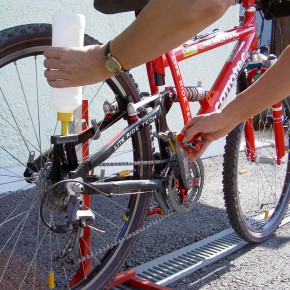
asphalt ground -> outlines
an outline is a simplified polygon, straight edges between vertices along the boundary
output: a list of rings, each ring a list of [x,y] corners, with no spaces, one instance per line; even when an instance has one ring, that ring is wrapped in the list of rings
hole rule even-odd
[[[195,273],[172,284],[166,286],[176,290],[197,289],[285,289],[290,289],[290,225],[288,224],[280,228],[268,241],[255,245],[247,245],[236,252],[214,263],[195,272]],[[189,214],[183,215],[176,215],[154,227],[140,236],[135,247],[125,265],[125,269],[128,269],[156,258],[217,233],[230,227],[224,204],[222,186],[222,157],[208,158],[204,160],[205,178],[205,183],[200,202]]]

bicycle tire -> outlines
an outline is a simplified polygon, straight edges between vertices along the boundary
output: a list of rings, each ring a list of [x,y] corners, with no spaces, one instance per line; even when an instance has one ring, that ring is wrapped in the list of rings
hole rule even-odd
[[[2,106],[0,122],[2,131],[0,138],[0,194],[1,202],[0,223],[0,255],[1,259],[0,274],[0,288],[5,287],[6,278],[14,272],[18,272],[9,283],[9,289],[19,289],[19,283],[25,287],[33,289],[30,284],[32,279],[36,284],[36,288],[47,279],[41,274],[53,265],[53,270],[58,278],[55,283],[57,289],[69,288],[74,289],[105,289],[115,276],[125,260],[134,244],[136,237],[125,240],[108,249],[107,245],[139,229],[143,222],[147,208],[149,197],[149,193],[113,197],[102,201],[97,201],[102,197],[95,198],[91,203],[95,203],[95,211],[99,214],[96,227],[92,233],[92,244],[90,252],[95,253],[92,257],[92,270],[82,280],[70,287],[69,286],[79,265],[74,265],[69,270],[51,260],[50,256],[57,255],[68,242],[63,236],[51,234],[46,242],[47,229],[40,223],[38,211],[39,207],[39,200],[42,195],[43,186],[48,186],[45,174],[49,169],[48,162],[38,169],[38,178],[44,180],[39,182],[40,186],[33,182],[14,188],[16,181],[26,167],[28,155],[33,151],[37,152],[36,145],[41,145],[39,151],[43,152],[45,146],[49,146],[49,136],[55,132],[55,124],[49,124],[49,115],[53,110],[45,98],[49,93],[49,89],[44,77],[40,70],[44,70],[42,53],[45,48],[51,44],[51,24],[30,24],[7,29],[0,32],[0,95]],[[117,101],[119,107],[125,108],[129,102],[136,102],[140,100],[140,94],[136,84],[131,75],[127,73],[108,80],[96,88],[92,86],[87,89],[87,95],[94,95],[95,91],[103,93],[101,97],[95,98],[90,101],[91,106],[92,120],[99,106],[94,106],[94,102],[100,101],[104,103],[104,97],[111,97],[113,102]],[[149,127],[144,127],[130,139],[126,153],[134,161],[150,160],[152,153],[151,132]],[[151,177],[151,165],[138,165],[134,164],[129,170],[133,179],[147,179]],[[118,132],[120,122],[128,123],[126,118],[121,118],[102,134],[103,142],[107,142],[110,134]],[[99,42],[86,34],[85,39],[85,45],[95,44]],[[20,103],[24,99],[31,111],[24,116],[25,111]],[[106,229],[106,237],[99,237],[101,231],[95,234],[100,226]],[[39,111],[31,109],[33,98]],[[111,179],[117,175],[116,171],[107,173]],[[37,79],[35,87],[31,86],[33,76]],[[93,150],[97,147],[106,144],[92,145],[98,140],[91,143]],[[37,123],[39,119],[41,127],[35,126],[30,118]],[[19,265],[23,268],[27,267],[27,272],[19,271]],[[27,252],[33,248],[35,252],[32,256]],[[106,249],[97,256],[98,251],[94,249]],[[19,222],[17,215],[26,217]],[[16,238],[15,245],[10,245],[11,241]],[[121,162],[122,156],[118,155],[117,159]],[[39,140],[32,141],[32,135]],[[55,203],[59,202],[58,197],[51,197],[56,199]],[[24,72],[23,76],[19,77],[19,72]],[[43,139],[39,138],[41,134],[45,135]],[[13,184],[12,189],[6,186]],[[53,212],[53,217],[59,214]],[[23,167],[19,172],[18,167]],[[36,87],[36,93],[32,92]],[[123,170],[124,165],[118,172]],[[53,208],[58,206],[53,204]],[[24,206],[29,205],[28,209]],[[10,115],[11,119],[7,121]]]
[[[223,181],[225,205],[231,225],[239,236],[243,239],[251,243],[258,243],[267,239],[275,232],[284,216],[289,204],[290,190],[289,186],[290,174],[289,152],[284,155],[282,165],[277,165],[275,161],[276,151],[273,130],[273,121],[269,126],[269,121],[272,115],[270,108],[267,112],[268,116],[267,123],[261,114],[260,130],[255,130],[255,137],[256,153],[268,158],[266,162],[257,163],[250,160],[244,151],[245,144],[244,127],[245,123],[240,124],[227,136],[224,156],[223,171]],[[248,85],[246,71],[244,71],[238,79],[238,91],[243,91]],[[283,100],[284,112],[289,112],[289,102]],[[285,129],[285,134],[286,150],[289,145],[289,135]],[[289,125],[288,120],[285,124]]]

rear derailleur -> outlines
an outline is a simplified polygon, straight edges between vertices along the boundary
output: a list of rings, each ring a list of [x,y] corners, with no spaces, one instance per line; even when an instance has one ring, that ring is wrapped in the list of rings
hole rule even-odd
[[[60,255],[55,259],[62,262],[67,266],[77,264],[77,260],[78,254],[77,250],[78,240],[82,237],[83,233],[83,229],[87,226],[92,225],[95,220],[95,214],[89,209],[84,209],[84,201],[82,192],[84,191],[81,177],[76,179],[63,181],[66,183],[67,201],[65,205],[66,211],[65,210],[65,222],[62,224],[55,224],[47,221],[45,217],[49,215],[50,217],[52,214],[50,208],[44,206],[46,197],[53,188],[47,191],[42,200],[41,213],[41,217],[44,223],[44,224],[48,226],[50,230],[58,234],[62,234],[69,233],[69,237],[66,244],[63,248]],[[63,212],[59,213],[52,213],[56,215],[59,214],[63,215],[64,213]],[[57,218],[56,221],[64,220],[63,218]],[[48,209],[48,213],[44,212]]]

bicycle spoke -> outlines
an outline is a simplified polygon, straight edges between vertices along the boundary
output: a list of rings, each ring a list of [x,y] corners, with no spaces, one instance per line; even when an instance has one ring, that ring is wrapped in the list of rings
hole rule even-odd
[[[29,212],[30,210],[29,208],[28,210],[26,210],[21,213],[17,215],[12,218],[9,219],[4,222],[3,221],[0,225],[0,228],[7,223],[12,221],[19,217],[20,216],[21,216]],[[31,210],[38,207],[36,205],[35,207],[31,209]]]
[[[67,289],[70,289],[69,285],[67,272],[65,267],[63,266],[62,265],[62,270],[64,274],[66,283]],[[60,245],[59,241],[58,234],[54,233],[57,246],[58,253],[60,256],[61,252]]]
[[[104,86],[105,82],[102,82],[98,89],[94,95],[93,97],[88,104],[88,106],[82,114],[81,119],[80,117],[74,125],[76,127],[78,127],[78,124],[79,126],[81,121],[82,123],[83,118],[88,112],[89,108],[92,104],[98,95],[103,86]],[[69,131],[71,131],[72,130],[73,122],[70,123]],[[83,95],[86,87],[84,85],[83,90]],[[98,134],[98,133],[99,132],[95,133],[94,137]],[[77,133],[76,131],[75,133]]]
[[[7,106],[11,116],[17,128],[18,129],[14,129],[19,133],[19,135],[23,138],[23,135],[18,123],[12,110],[6,97],[5,96],[5,95],[1,87],[0,86],[0,90],[3,98]],[[23,139],[23,140],[27,148],[27,150],[29,150],[25,139]],[[9,125],[9,123],[5,118],[1,116],[3,120],[7,122]],[[12,125],[10,126],[13,128],[15,128]]]
[[[26,164],[19,160],[16,156],[12,155],[9,151],[4,148],[5,147],[0,146],[0,148],[4,151],[15,160],[20,164],[24,166],[26,168],[27,168]]]
[[[39,242],[39,236],[41,224],[41,221],[40,214],[38,214],[38,223],[37,227],[36,242],[36,247],[35,251],[37,249]],[[33,289],[35,289],[36,282],[36,278],[37,274],[36,276],[37,262],[37,257],[35,260],[34,271],[33,282],[34,280],[33,285]]]
[[[20,286],[19,289],[21,289],[28,274],[33,264],[35,259],[36,259],[38,252],[44,239],[44,237],[45,237],[48,230],[48,228],[46,228],[45,233],[43,235],[42,239],[41,239],[38,247],[34,254],[34,255],[31,261],[27,270]]]
[[[2,226],[5,225],[5,224],[10,218],[14,213],[14,211],[15,213],[20,206],[21,206],[24,201],[26,201],[25,196],[23,199],[13,210],[0,225],[0,230]],[[19,215],[18,216],[19,216],[23,215],[21,214]],[[17,217],[17,216],[15,217],[13,219]]]
[[[32,208],[34,207],[35,201],[34,203],[23,218],[20,224],[21,226],[21,228],[18,235],[14,245],[12,249],[11,253],[5,266],[1,277],[0,280],[0,284],[5,274],[9,263],[13,255],[19,240],[21,235],[24,228],[24,226],[27,220]],[[8,240],[7,240],[5,244],[1,250],[1,252],[2,252],[4,248],[8,243],[12,237],[13,236],[12,234]],[[15,230],[14,232],[16,232]]]
[[[16,69],[18,77],[19,82],[21,87],[23,96],[26,106],[27,111],[29,115],[31,124],[32,125],[35,136],[36,139],[39,147],[40,147],[40,141],[38,139],[35,127],[31,113],[28,103],[27,98],[23,85],[19,72],[16,61],[14,64],[15,64]]]
[[[28,144],[35,150],[40,153],[40,150],[29,141],[21,132],[17,131],[17,130],[9,121],[4,118],[5,117],[0,116],[4,122],[8,124],[12,129],[16,131],[18,135],[20,135],[24,142],[27,148],[27,151],[30,152],[30,151],[27,144]]]
[[[38,78],[37,58],[37,56],[34,56],[35,63],[36,81],[36,85],[35,83],[36,88],[36,92],[37,106],[38,126],[38,134],[39,146],[39,150],[42,156],[43,151],[42,153],[41,133],[41,129],[40,114],[40,108],[39,95]],[[42,163],[41,166],[42,168]]]

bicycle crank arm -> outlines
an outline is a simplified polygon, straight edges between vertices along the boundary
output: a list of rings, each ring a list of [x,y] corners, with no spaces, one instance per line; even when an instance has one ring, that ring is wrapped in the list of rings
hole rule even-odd
[[[176,156],[178,164],[179,164],[180,174],[182,185],[183,188],[187,190],[191,189],[193,185],[193,178],[190,173],[189,164],[189,162],[184,153],[184,149],[180,147],[178,143],[177,134],[173,132],[169,131],[168,131],[164,133],[159,133],[158,137],[168,142],[172,150],[174,155]]]
[[[84,194],[97,194],[101,193],[114,195],[114,193],[127,192],[136,191],[137,195],[139,190],[141,194],[145,191],[153,191],[158,189],[162,189],[165,190],[166,186],[166,180],[164,179],[152,179],[148,180],[128,180],[124,181],[104,182],[100,182],[90,183],[88,188],[85,186]]]

